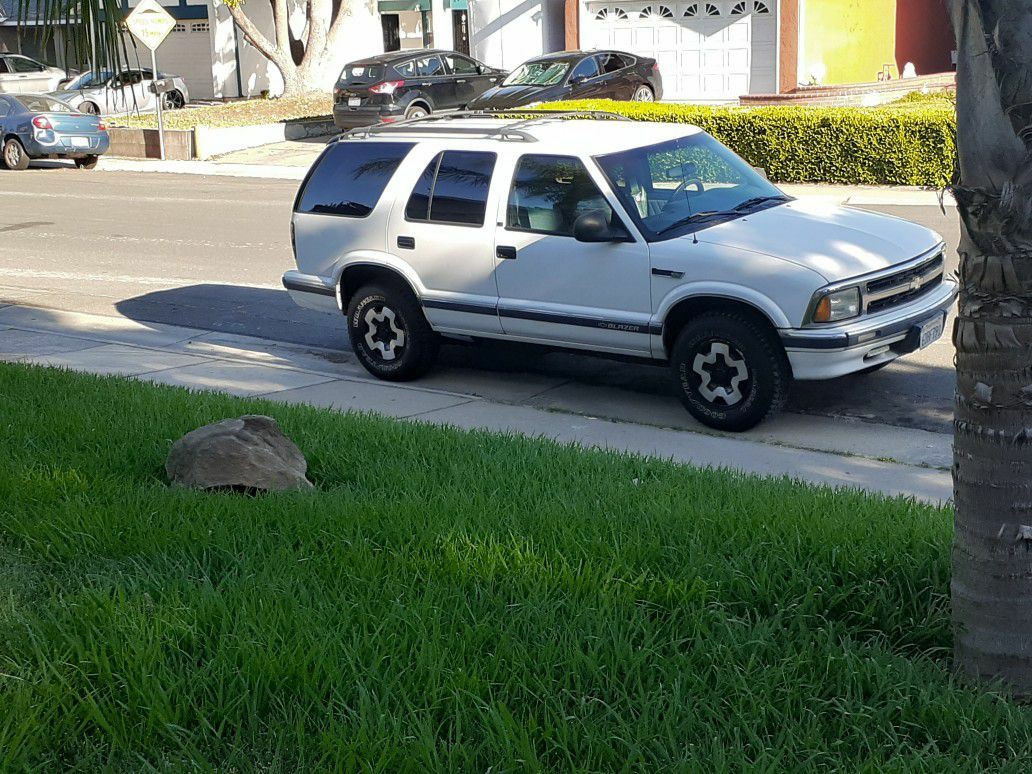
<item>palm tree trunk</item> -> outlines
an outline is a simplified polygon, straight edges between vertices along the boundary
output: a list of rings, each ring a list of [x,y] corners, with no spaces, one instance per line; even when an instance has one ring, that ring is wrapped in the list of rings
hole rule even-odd
[[[949,0],[958,43],[958,179],[954,189],[962,224],[960,250],[961,303],[955,330],[957,382],[954,449],[955,525],[952,590],[956,664],[961,673],[978,681],[998,681],[1016,697],[1032,697],[1032,174],[1026,142],[1032,93],[1032,15],[1032,0]]]

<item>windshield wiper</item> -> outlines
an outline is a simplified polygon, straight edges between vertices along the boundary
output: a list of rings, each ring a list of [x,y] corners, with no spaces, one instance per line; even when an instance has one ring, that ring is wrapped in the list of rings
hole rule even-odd
[[[726,216],[728,213],[724,211],[701,211],[678,220],[668,226],[661,229],[658,233],[659,235],[695,222],[703,221],[716,216]]]
[[[753,197],[742,202],[734,207],[733,211],[738,212],[755,206],[764,203],[771,201],[788,201],[789,197],[782,195],[769,195]]]

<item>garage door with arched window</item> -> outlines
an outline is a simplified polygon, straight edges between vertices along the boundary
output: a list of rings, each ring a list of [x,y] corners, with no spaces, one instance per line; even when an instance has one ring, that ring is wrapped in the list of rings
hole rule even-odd
[[[770,93],[776,91],[776,0],[693,0],[677,3],[657,1],[594,0],[583,4],[580,19],[581,48],[613,48],[657,59],[663,77],[665,98],[677,100],[727,101],[749,93]]]

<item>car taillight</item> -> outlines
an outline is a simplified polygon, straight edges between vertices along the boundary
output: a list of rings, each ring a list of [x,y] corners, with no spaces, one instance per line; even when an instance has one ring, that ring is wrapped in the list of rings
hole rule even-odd
[[[42,130],[50,130],[54,128],[46,116],[37,116],[32,119],[33,126]]]
[[[98,122],[98,131],[102,131],[102,132],[107,130],[106,124],[102,121]]]
[[[391,95],[400,87],[404,85],[404,81],[386,81],[369,87],[369,91],[374,94],[378,94]]]

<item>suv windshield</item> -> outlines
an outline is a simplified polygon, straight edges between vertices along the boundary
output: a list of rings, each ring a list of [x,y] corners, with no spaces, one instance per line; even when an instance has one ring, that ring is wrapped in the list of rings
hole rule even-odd
[[[710,135],[699,133],[653,145],[601,156],[596,159],[612,185],[623,205],[636,221],[646,239],[653,241],[677,236],[705,225],[713,225],[791,200],[747,163]]]
[[[383,79],[385,70],[384,66],[377,64],[351,64],[344,67],[340,76],[340,81],[344,83],[354,85],[377,82]]]
[[[75,78],[62,88],[64,90],[77,90],[89,88],[104,84],[110,79],[113,74],[110,70],[103,70],[99,72],[85,72]]]
[[[570,62],[551,60],[525,62],[521,65],[504,80],[503,85],[517,85],[550,86],[560,83],[570,66]]]

